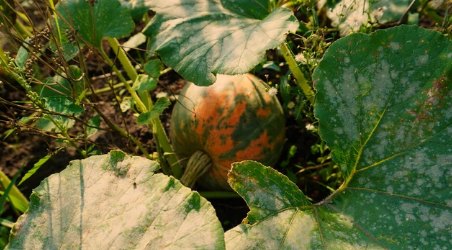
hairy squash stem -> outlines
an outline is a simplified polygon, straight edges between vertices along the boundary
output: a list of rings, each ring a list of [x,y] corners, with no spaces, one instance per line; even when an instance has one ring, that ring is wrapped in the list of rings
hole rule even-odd
[[[146,107],[138,96],[136,92],[134,91],[121,73],[116,67],[109,57],[107,56],[105,52],[102,48],[98,48],[98,49],[101,54],[103,58],[108,64],[115,72],[118,77],[124,84],[124,85],[128,91],[131,95],[135,102],[139,111],[142,113],[148,112]]]
[[[132,84],[137,79],[138,75],[135,69],[122,48],[121,49],[119,43],[116,38],[107,38],[108,41],[113,50],[117,55],[120,62],[124,68],[127,74],[132,81]],[[146,107],[148,111],[152,109],[153,105],[152,101],[149,94],[149,91],[143,91],[142,93],[138,93],[139,96],[143,103]]]
[[[151,122],[152,130],[153,135],[156,142],[155,144],[157,145],[157,150],[158,158],[160,162],[160,166],[165,175],[172,175],[172,170],[168,165],[164,158],[164,152],[163,154],[162,149],[159,145],[159,137],[157,134],[157,129],[156,122]]]
[[[206,153],[200,150],[199,150],[190,156],[192,157],[190,157],[186,167],[183,175],[180,179],[180,182],[184,185],[192,189],[194,185],[198,179],[200,177],[206,173],[212,166],[212,161],[210,156]]]
[[[133,82],[134,82],[138,75],[135,69],[122,48],[120,48],[119,42],[114,38],[107,38],[110,45],[117,55],[119,60],[123,66],[127,74]],[[168,138],[162,125],[160,120],[156,118],[148,125],[152,129],[152,123],[155,123],[155,129],[158,141],[156,146],[162,148],[164,152],[168,153],[173,153],[173,150]],[[128,82],[124,79],[123,81],[124,85],[131,94],[133,99],[138,105],[137,98],[143,107],[146,109],[140,110],[143,114],[153,108],[153,104],[148,91],[141,93],[139,97],[138,97],[136,92],[132,90]],[[170,163],[174,177],[178,179],[182,176],[182,170],[175,155],[171,154],[168,157],[168,162]],[[120,72],[115,71],[119,78]],[[103,52],[102,56],[106,56],[105,52],[101,51]],[[107,57],[110,62],[112,61]]]
[[[280,47],[281,51],[292,72],[292,73],[296,79],[298,84],[301,88],[303,92],[313,106],[314,100],[315,94],[311,87],[309,85],[304,75],[298,66],[294,58],[293,54],[285,42],[280,45]]]

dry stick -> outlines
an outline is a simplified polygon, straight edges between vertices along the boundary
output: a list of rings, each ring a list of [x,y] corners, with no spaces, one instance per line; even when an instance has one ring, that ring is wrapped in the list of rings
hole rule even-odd
[[[445,15],[442,23],[441,30],[443,30],[445,26],[447,18],[447,15],[448,17],[450,11],[452,7],[452,4],[450,4],[445,13]]]
[[[400,19],[397,23],[399,26],[402,23],[409,11],[416,1],[417,0],[413,0],[407,8],[406,10]]]
[[[146,157],[147,158],[153,160],[153,156],[152,158],[147,151],[137,139],[136,139],[131,135],[105,116],[97,107],[93,107],[93,108],[103,119],[112,130],[116,130],[117,131],[123,136],[126,138],[130,139],[131,141],[137,145],[140,150]]]
[[[305,171],[315,169],[322,168],[322,167],[330,165],[330,162],[326,162],[328,163],[325,163],[309,167],[305,168],[302,169],[295,173],[298,174],[299,174]]]
[[[87,91],[86,95],[92,95],[93,93],[98,94],[105,93],[111,91],[112,91],[111,87],[103,87],[105,88],[98,89],[93,92],[94,91],[88,92]],[[92,77],[91,80],[93,80],[108,77],[111,75],[116,75],[113,71],[110,75],[110,73],[105,74],[101,76]],[[120,83],[113,85],[113,89],[116,89],[124,87],[124,83],[120,82],[122,83]],[[166,68],[160,72],[160,76],[165,74],[172,70],[172,68]],[[129,83],[134,83],[131,81],[126,81]]]

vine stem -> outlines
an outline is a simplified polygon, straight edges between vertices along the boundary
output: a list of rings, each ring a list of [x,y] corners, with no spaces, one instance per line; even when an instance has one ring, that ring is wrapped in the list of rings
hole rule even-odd
[[[145,91],[138,96],[136,92],[132,90],[129,84],[124,78],[121,73],[117,69],[102,49],[100,48],[101,54],[104,58],[110,65],[121,80],[126,88],[130,93],[135,101],[140,112],[144,113],[152,109],[153,105],[152,101],[149,95],[149,92]],[[138,75],[135,69],[122,48],[121,48],[117,39],[113,38],[107,38],[110,45],[117,55],[127,74],[131,79],[133,83]],[[155,130],[158,138],[157,139],[159,143],[155,146],[162,148],[164,152],[168,153],[172,153],[174,152],[160,120],[157,118],[147,125],[153,130],[153,122],[155,125]],[[173,154],[168,154],[168,162],[170,163],[174,177],[178,179],[182,176],[182,170],[176,156]]]
[[[112,88],[110,87],[103,87],[105,88],[98,89],[93,92],[90,92],[92,91],[86,93],[87,96],[94,94],[99,94],[108,92],[112,91]],[[124,87],[124,83],[121,82],[114,85],[113,84],[113,89],[118,89]],[[172,70],[172,68],[166,68],[160,72],[160,76],[165,74]],[[133,83],[130,79],[128,82],[133,84]]]
[[[281,51],[286,61],[287,62],[292,73],[296,79],[298,84],[301,88],[303,92],[313,106],[315,98],[315,94],[313,90],[309,85],[304,75],[298,66],[294,58],[294,55],[285,42],[280,45],[280,47]]]
[[[139,111],[143,113],[147,112],[148,111],[146,107],[141,100],[137,94],[132,88],[122,74],[116,67],[109,57],[108,57],[103,49],[104,48],[98,48],[99,51],[102,57],[115,72],[118,77],[123,83],[126,88],[131,95],[135,102]]]
[[[122,48],[121,48],[119,43],[116,38],[106,38],[109,43],[111,47],[118,57],[118,58],[127,74],[132,81],[132,84],[137,79],[138,75],[138,74]],[[148,91],[144,91],[140,93],[138,93],[138,94],[143,103],[146,107],[148,111],[152,109],[153,105],[153,104]]]

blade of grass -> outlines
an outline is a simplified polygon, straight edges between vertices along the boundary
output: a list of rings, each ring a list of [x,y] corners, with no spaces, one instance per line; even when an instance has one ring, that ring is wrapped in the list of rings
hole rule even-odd
[[[62,38],[60,29],[56,13],[55,12],[55,7],[54,2],[53,0],[49,0],[50,5],[51,7],[52,13],[54,17],[56,26],[57,29],[59,42],[62,43]]]
[[[14,176],[13,178],[9,183],[3,194],[0,199],[0,214],[4,213],[3,212],[5,202],[11,191],[15,185],[14,185],[18,177],[22,171],[25,165],[26,165],[27,159],[26,159],[18,171]],[[20,193],[23,197],[23,194],[16,188],[18,193]],[[28,200],[27,202],[27,208],[28,206]],[[2,174],[4,174],[3,171]],[[7,179],[6,175],[5,176]]]
[[[66,148],[67,147],[60,147],[55,151],[48,154],[35,163],[32,169],[31,169],[27,172],[19,183],[18,186],[20,186],[23,182],[29,178],[44,164],[54,155],[58,152]]]
[[[28,204],[23,203],[19,198],[10,193],[8,199],[7,197],[7,201],[14,205],[12,206],[21,213],[24,213],[27,209],[28,208]],[[0,195],[2,196],[4,195],[4,191],[0,191]]]
[[[14,223],[8,220],[1,218],[0,219],[0,224],[6,227],[11,228],[12,228]]]
[[[15,184],[10,192],[10,195],[15,197],[16,199],[16,201],[13,201],[13,205],[21,212],[25,212],[28,207],[28,200],[17,187]],[[3,173],[5,172],[0,171],[0,182],[3,187],[7,187],[11,182],[9,178]]]
[[[298,84],[302,90],[308,100],[310,101],[311,105],[314,105],[315,98],[315,94],[313,90],[309,85],[304,75],[298,66],[294,58],[294,56],[292,52],[285,42],[280,45],[280,48],[283,56],[287,62],[292,73],[296,79]]]

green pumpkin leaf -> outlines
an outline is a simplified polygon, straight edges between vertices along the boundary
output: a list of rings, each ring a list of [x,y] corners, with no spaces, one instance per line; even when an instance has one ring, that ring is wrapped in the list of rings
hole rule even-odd
[[[18,67],[22,69],[23,70],[25,66],[25,64],[29,54],[27,48],[28,48],[28,44],[30,40],[30,39],[28,36],[25,40],[25,41],[19,49],[17,53],[17,55],[15,59],[14,59]]]
[[[33,192],[30,198],[30,206],[28,211],[20,217],[13,227],[9,244],[5,249],[35,249],[37,245],[41,249],[208,249],[224,249],[223,230],[210,203],[198,194],[185,187],[172,177],[156,173],[159,168],[157,163],[141,157],[133,157],[118,151],[112,151],[109,155],[94,156],[81,160],[72,161],[66,169],[45,179]]]
[[[168,98],[164,97],[160,97],[162,98],[158,98],[152,109],[152,111],[158,112],[158,113],[162,114],[164,110],[170,106],[171,105],[171,101]]]
[[[87,123],[89,125],[86,130],[87,136],[89,137],[97,133],[99,129],[101,121],[100,116],[101,115],[96,115],[92,117]]]
[[[66,97],[60,95],[60,96],[45,97],[45,106],[48,110],[65,115],[73,115],[78,116],[82,114],[84,110],[81,106],[73,103],[73,101]],[[40,129],[46,131],[52,131],[50,130],[60,131],[56,126],[51,120],[44,117],[41,117],[36,121],[35,126]],[[60,120],[65,128],[70,128],[74,125],[75,121],[65,116],[55,115],[56,114],[51,114],[52,119]]]
[[[43,98],[50,97],[60,97],[65,96],[71,98],[75,95],[77,97],[82,94],[82,93],[86,88],[84,79],[82,78],[83,74],[80,68],[72,64],[67,70],[69,76],[65,75],[67,74],[59,70],[59,74],[52,77],[47,78],[44,82],[45,84],[42,88],[39,95]],[[75,91],[75,93],[71,92]]]
[[[153,52],[157,53],[165,64],[172,68],[188,80],[200,86],[207,86],[213,84],[218,73],[233,75],[246,73],[259,63],[265,60],[265,51],[276,47],[285,40],[287,32],[296,30],[299,25],[291,10],[284,8],[275,9],[272,13],[268,12],[269,1],[234,1],[230,0],[220,1],[206,0],[202,1],[178,0],[159,1],[149,0],[135,0],[134,3],[146,6],[156,12],[148,27],[142,32],[151,38],[149,49]]]
[[[163,68],[163,66],[162,62],[158,59],[154,59],[149,61],[144,65],[144,70],[148,73],[155,79],[157,80],[158,79]]]
[[[156,102],[151,110],[145,113],[140,114],[137,119],[136,121],[138,125],[145,125],[150,123],[153,119],[157,118],[163,113],[164,109],[168,108],[171,104],[171,102],[168,98],[162,97],[156,101]]]
[[[257,162],[248,161],[238,163],[234,163],[231,170],[228,175],[228,181],[233,189],[244,198],[250,208],[247,219],[251,225],[256,222],[263,219],[280,210],[291,207],[310,206],[311,204],[296,185],[295,185],[284,175],[276,171],[269,167],[266,167]],[[256,190],[253,192],[248,192],[251,190]]]
[[[84,112],[84,109],[79,105],[74,104],[71,100],[65,97],[49,97],[45,98],[46,102],[45,101],[45,106],[48,110],[63,114],[70,115],[76,115],[80,114]]]
[[[437,32],[414,26],[402,26],[378,31],[370,35],[354,34],[339,40],[330,46],[313,75],[317,91],[315,107],[315,114],[319,121],[319,133],[331,149],[334,160],[342,169],[345,180],[342,186],[324,201],[313,205],[300,205],[296,201],[305,197],[277,173],[278,181],[264,180],[270,175],[265,171],[275,171],[253,162],[247,162],[234,165],[230,175],[231,186],[246,200],[251,209],[248,220],[251,224],[243,224],[226,233],[227,247],[237,249],[256,249],[264,245],[270,249],[395,249],[451,249],[452,203],[452,42]],[[272,193],[266,182],[278,183],[277,192]],[[252,185],[248,184],[248,179],[257,183]],[[267,209],[270,203],[275,209]],[[292,190],[283,193],[279,190]]]
[[[157,85],[157,81],[148,75],[139,74],[132,87],[132,90],[136,91],[139,93],[141,93],[145,91],[150,91],[155,89]]]
[[[122,47],[124,50],[125,51],[130,51],[130,49],[134,48],[138,48],[141,44],[145,43],[147,39],[147,37],[141,33],[136,33],[138,34],[133,35],[129,40],[124,43]]]
[[[125,6],[121,5],[120,1],[116,0],[99,0],[91,6],[86,0],[61,0],[56,6],[56,10],[59,14],[58,17],[58,21],[60,32],[65,35],[66,30],[70,31],[74,29],[76,30],[78,35],[84,39],[77,39],[78,42],[83,44],[88,43],[97,48],[101,48],[101,40],[105,37],[110,37],[117,38],[124,37],[130,34],[134,28],[134,24],[131,18],[129,9]],[[68,27],[71,23],[72,28]]]

